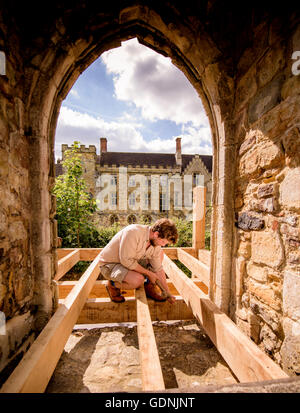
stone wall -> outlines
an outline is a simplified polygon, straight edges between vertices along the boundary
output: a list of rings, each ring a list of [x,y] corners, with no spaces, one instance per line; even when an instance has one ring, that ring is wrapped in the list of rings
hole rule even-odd
[[[24,107],[19,86],[21,79],[21,73],[16,68],[18,64],[18,57],[13,53],[6,59],[6,75],[0,76],[0,92],[1,96],[0,103],[0,311],[4,314],[6,322],[5,329],[6,334],[0,334],[0,371],[9,368],[9,364],[14,364],[14,360],[21,356],[33,340],[34,322],[34,295],[33,256],[31,242],[31,215],[30,205],[31,201],[30,180],[30,150],[28,140],[24,132]],[[5,50],[7,46],[4,39],[0,39],[0,48]],[[17,52],[17,43],[13,49]]]
[[[291,68],[293,61],[291,57],[294,50],[300,50],[300,28],[290,22],[291,32],[289,37],[283,40],[279,37],[283,28],[276,20],[269,25],[263,24],[256,28],[262,41],[254,56],[252,50],[246,50],[240,60],[237,82],[236,115],[239,119],[237,129],[241,132],[238,138],[238,158],[235,195],[236,229],[235,234],[236,250],[235,267],[236,275],[234,308],[237,324],[257,343],[288,372],[300,373],[300,214],[300,77],[293,74]]]
[[[56,247],[55,198],[50,194],[54,181],[54,140],[56,124],[61,103],[80,74],[105,51],[120,45],[121,41],[137,36],[140,42],[169,57],[186,76],[201,98],[211,125],[214,158],[213,175],[212,249],[210,298],[236,321],[238,325],[290,374],[299,374],[299,201],[299,132],[300,116],[299,87],[300,77],[292,74],[292,52],[300,50],[299,11],[290,4],[244,3],[242,9],[230,2],[176,2],[148,0],[104,3],[77,1],[67,4],[58,0],[44,3],[3,0],[0,12],[0,48],[7,58],[7,74],[0,76],[0,230],[0,311],[5,311],[7,335],[0,336],[0,371],[18,361],[52,314],[57,303],[52,280],[57,267]]]

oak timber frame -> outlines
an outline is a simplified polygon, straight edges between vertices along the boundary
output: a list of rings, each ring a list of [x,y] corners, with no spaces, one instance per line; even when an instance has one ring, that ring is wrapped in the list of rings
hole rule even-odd
[[[75,324],[90,324],[137,321],[143,391],[161,391],[165,390],[162,372],[153,329],[152,322],[159,320],[197,319],[235,375],[240,382],[256,382],[270,380],[287,379],[288,375],[247,337],[238,328],[228,316],[224,313],[209,299],[210,264],[210,252],[203,248],[205,225],[203,214],[194,216],[194,227],[198,230],[193,232],[193,248],[164,248],[163,267],[167,275],[170,291],[177,298],[175,303],[147,301],[143,286],[136,290],[127,292],[124,303],[114,303],[109,299],[105,287],[107,281],[97,280],[100,273],[99,264],[99,255],[102,248],[58,249],[58,269],[55,277],[59,292],[59,306],[48,323],[0,390],[1,393],[33,393],[44,392]],[[78,281],[59,281],[78,261],[91,261],[90,265]],[[172,260],[180,260],[193,274],[189,279]],[[205,189],[200,187],[204,192],[205,200]],[[201,248],[194,248],[200,244]]]

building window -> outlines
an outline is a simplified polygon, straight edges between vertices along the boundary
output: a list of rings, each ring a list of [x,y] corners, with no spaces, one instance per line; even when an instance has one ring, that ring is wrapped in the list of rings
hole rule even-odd
[[[137,220],[135,215],[129,215],[127,219],[128,224],[135,224]]]
[[[119,219],[117,215],[115,214],[114,214],[110,216],[110,224],[112,225],[119,222]]]
[[[112,192],[111,195],[111,206],[117,206],[117,194],[116,192]]]
[[[204,176],[199,174],[194,173],[193,176],[193,185],[195,186],[204,185]]]
[[[116,186],[117,184],[117,175],[111,175],[111,178],[110,183],[112,186]]]
[[[129,206],[135,206],[135,200],[136,202],[135,197],[135,193],[133,192],[129,194]]]
[[[144,215],[142,219],[145,224],[149,224],[152,222],[152,218],[151,215]]]
[[[167,195],[164,193],[160,193],[160,212],[165,212],[167,209]]]
[[[144,193],[144,209],[148,209],[149,207],[149,193]]]
[[[174,207],[179,207],[181,206],[180,197],[180,192],[176,191],[174,193]]]
[[[135,187],[136,185],[135,181],[135,177],[136,176],[132,175],[129,177],[128,186],[131,187]]]

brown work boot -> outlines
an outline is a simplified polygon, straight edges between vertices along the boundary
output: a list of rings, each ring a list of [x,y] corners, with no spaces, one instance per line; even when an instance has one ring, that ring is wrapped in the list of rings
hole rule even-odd
[[[164,297],[159,293],[160,289],[159,287],[154,284],[150,282],[144,284],[145,292],[147,297],[154,299],[156,301],[166,301],[166,298]]]
[[[125,301],[125,299],[121,294],[120,289],[112,285],[111,281],[110,280],[106,286],[107,291],[110,297],[113,302],[120,303]]]

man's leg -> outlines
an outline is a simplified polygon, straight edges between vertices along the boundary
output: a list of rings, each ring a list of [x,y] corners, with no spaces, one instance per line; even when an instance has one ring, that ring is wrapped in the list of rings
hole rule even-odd
[[[101,273],[108,281],[106,288],[110,297],[112,301],[119,303],[124,302],[125,298],[121,294],[121,289],[134,289],[140,287],[144,283],[144,279],[143,275],[134,271],[129,270],[118,263],[114,264],[108,264],[102,267],[101,268]]]
[[[166,301],[166,297],[162,296],[161,291],[161,289],[155,284],[153,284],[147,277],[147,279],[144,285],[146,294],[147,297],[150,298],[154,299],[156,301],[163,302],[161,301]],[[160,256],[161,262],[163,261],[164,253],[162,249],[161,252]],[[149,269],[152,271],[151,265],[148,269]]]
[[[134,289],[138,288],[143,284],[145,279],[143,275],[134,271],[129,270],[126,275],[122,282],[115,281],[116,288],[117,287],[121,289]]]

